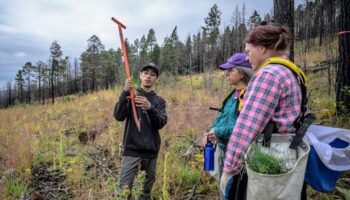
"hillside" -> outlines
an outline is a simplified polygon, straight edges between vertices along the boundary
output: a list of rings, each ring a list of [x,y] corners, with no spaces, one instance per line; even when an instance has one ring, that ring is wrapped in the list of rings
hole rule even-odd
[[[123,131],[123,123],[116,122],[112,115],[115,104],[121,91],[121,86],[111,90],[105,90],[85,95],[68,96],[58,99],[56,105],[44,105],[18,106],[4,110],[0,110],[0,172],[4,175],[0,183],[0,199],[18,199],[21,195],[26,197],[45,194],[47,199],[112,199],[116,189],[116,178],[120,164],[119,145],[122,141]],[[175,78],[162,75],[156,91],[167,100],[168,123],[166,127],[161,130],[162,144],[161,151],[158,160],[157,178],[153,193],[154,199],[217,199],[217,184],[214,179],[202,171],[201,157],[192,152],[193,141],[197,140],[214,119],[216,112],[208,110],[208,106],[219,107],[223,97],[228,90],[228,86],[224,81],[222,72],[217,71],[212,74],[202,74]],[[335,114],[334,91],[333,87],[328,96],[327,71],[309,75],[310,83],[310,109],[318,114],[318,123],[349,128],[350,124],[347,119],[336,118]],[[344,194],[337,190],[333,194],[326,195],[311,191],[310,195],[318,199],[328,198],[333,199],[342,198]],[[139,174],[135,189],[136,195],[140,193],[140,183],[143,177]],[[349,175],[339,184],[339,188],[347,188]],[[334,68],[330,72],[334,76]],[[331,87],[335,79],[331,79]]]
[[[104,161],[96,161],[100,156],[90,156],[101,152],[109,153],[107,159],[114,159],[112,165],[119,166],[118,146],[122,139],[123,123],[116,122],[112,116],[114,107],[122,88],[116,88],[115,90],[103,91],[82,96],[67,96],[59,99],[55,105],[44,105],[20,106],[0,111],[1,160],[0,171],[3,172],[12,168],[16,173],[11,187],[6,182],[3,186],[2,199],[12,197],[18,198],[23,187],[28,184],[32,169],[47,162],[52,170],[57,169],[66,174],[69,187],[73,190],[78,199],[88,199],[88,195],[92,196],[97,199],[110,199],[109,195],[112,191],[107,186],[109,178],[114,178],[117,172],[97,165]],[[174,154],[180,150],[185,151],[190,144],[184,139],[176,138],[183,135],[191,137],[195,137],[208,127],[215,114],[207,108],[211,106],[219,106],[217,102],[221,95],[212,95],[199,87],[202,80],[200,76],[193,78],[193,90],[191,91],[189,80],[183,80],[180,85],[176,84],[172,87],[161,85],[157,90],[167,101],[167,107],[169,119],[169,123],[161,132],[163,143],[169,143],[168,151],[163,144],[163,150],[159,158],[161,164],[166,152]],[[168,170],[172,172],[169,184],[173,189],[172,193],[180,193],[187,194],[184,190],[185,185],[191,189],[193,182],[197,180],[200,174],[194,174],[192,179],[188,175],[191,166],[190,162],[182,166],[170,165]],[[169,157],[169,163],[184,163],[178,161],[180,155]],[[159,177],[155,191],[159,195],[163,183]],[[193,173],[199,173],[201,166],[196,165]],[[163,173],[162,166],[160,163],[158,173]],[[184,173],[184,181],[178,173]],[[17,187],[18,191],[14,191],[12,187]],[[108,175],[103,172],[107,169]],[[214,183],[210,181],[209,185]],[[92,169],[87,170],[90,166]]]

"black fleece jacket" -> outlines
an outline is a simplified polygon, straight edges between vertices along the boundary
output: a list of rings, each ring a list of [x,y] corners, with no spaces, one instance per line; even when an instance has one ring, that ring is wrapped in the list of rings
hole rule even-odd
[[[159,96],[153,91],[147,92],[140,88],[137,88],[137,95],[145,96],[151,104],[151,108],[144,112],[141,108],[137,108],[141,126],[141,131],[138,130],[134,120],[132,108],[130,100],[127,98],[130,94],[129,92],[123,91],[120,96],[114,110],[114,116],[117,121],[124,121],[126,118],[125,126],[123,142],[124,153],[122,154],[125,156],[130,156],[146,158],[156,158],[158,154],[160,147],[161,141],[159,133],[159,129],[166,125],[167,121],[166,107],[166,103],[164,99]]]

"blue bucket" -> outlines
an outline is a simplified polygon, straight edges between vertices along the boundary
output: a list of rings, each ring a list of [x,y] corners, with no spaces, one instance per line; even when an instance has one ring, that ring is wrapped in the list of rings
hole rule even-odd
[[[337,181],[341,175],[341,172],[332,170],[326,167],[320,159],[317,154],[317,153],[312,145],[311,147],[305,174],[305,182],[311,186],[311,187],[317,191],[322,192],[332,192],[335,186]],[[335,139],[335,140],[328,144],[334,148],[345,148],[350,145],[349,144],[349,143],[338,138]]]

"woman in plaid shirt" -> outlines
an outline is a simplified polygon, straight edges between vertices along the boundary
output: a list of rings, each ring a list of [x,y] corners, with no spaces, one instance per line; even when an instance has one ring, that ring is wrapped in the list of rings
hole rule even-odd
[[[288,59],[288,50],[290,37],[288,29],[284,26],[268,25],[261,25],[251,30],[245,39],[245,51],[253,69],[256,73],[249,83],[245,97],[244,104],[230,138],[228,145],[225,162],[224,172],[221,179],[221,189],[225,191],[228,181],[235,175],[239,174],[244,162],[244,158],[249,146],[257,134],[262,132],[270,121],[274,122],[279,133],[291,133],[295,131],[293,124],[301,110],[302,94],[297,79],[291,70],[280,64],[271,64],[264,66],[265,62],[274,57]],[[242,192],[238,191],[242,196],[239,198],[245,198],[245,191]]]

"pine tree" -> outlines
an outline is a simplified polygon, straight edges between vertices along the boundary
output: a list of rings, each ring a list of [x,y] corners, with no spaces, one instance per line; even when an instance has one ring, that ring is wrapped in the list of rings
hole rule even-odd
[[[149,49],[150,52],[152,52],[154,47],[157,43],[157,40],[155,35],[155,31],[151,28],[148,33],[147,38],[147,42]]]
[[[161,49],[158,44],[155,44],[151,53],[150,54],[150,60],[151,62],[157,64],[158,66],[160,57]]]
[[[50,49],[51,57],[50,61],[51,61],[49,68],[50,74],[49,73],[50,85],[51,89],[50,90],[52,102],[53,105],[55,102],[55,81],[57,78],[59,69],[59,65],[61,61],[61,57],[63,54],[61,50],[61,48],[57,41],[54,41],[51,45]]]
[[[48,69],[47,65],[43,62],[39,60],[35,66],[33,66],[34,77],[38,80],[38,92],[39,90],[38,99],[40,103],[40,100],[42,104],[45,104],[45,92],[44,87],[43,80],[46,76]]]
[[[214,5],[211,9],[208,15],[209,16],[205,18],[205,27],[202,28],[208,33],[209,37],[209,41],[212,46],[214,46],[219,35],[219,28],[221,21],[221,13],[219,10],[217,5],[215,3]]]
[[[216,52],[217,40],[220,33],[219,31],[219,27],[221,22],[221,13],[218,8],[219,7],[215,4],[214,4],[205,20],[205,25],[206,26],[202,27],[203,31],[203,36],[208,39],[207,42],[207,50],[208,48],[207,56],[207,60],[210,66],[212,67],[217,64],[213,62],[215,60],[216,56]]]
[[[249,29],[251,29],[259,25],[260,25],[261,21],[262,21],[261,18],[261,17],[257,11],[258,10],[254,10],[252,15],[249,19],[248,24]]]
[[[27,82],[27,91],[26,100],[29,105],[31,102],[31,79],[33,76],[33,66],[31,62],[27,62],[22,68],[22,73],[24,77],[25,75]]]
[[[117,52],[112,49],[107,50],[109,51],[103,51],[101,52],[102,68],[102,73],[100,82],[105,89],[108,89],[114,85],[115,85],[116,79],[117,75],[118,77],[117,70]]]
[[[23,103],[24,101],[24,79],[22,74],[22,70],[18,70],[17,74],[16,75],[16,79],[15,77],[17,88],[17,98],[20,103]]]
[[[179,55],[180,47],[179,49],[180,44],[177,32],[177,26],[175,26],[172,32],[170,37],[165,37],[164,42],[160,56],[160,64],[163,70],[163,71],[176,75],[178,75],[179,71]]]
[[[185,60],[184,62],[186,69],[185,68],[185,73],[188,74],[188,73],[190,74],[192,73],[193,61],[192,45],[192,41],[190,36],[187,37],[189,38],[187,38],[184,52],[185,56]]]
[[[148,61],[148,45],[149,47],[148,41],[144,35],[141,37],[140,44],[140,50],[141,48],[140,55],[140,61],[139,65],[141,66],[145,65]]]
[[[92,92],[98,89],[99,85],[98,80],[100,78],[102,65],[101,62],[101,52],[104,51],[104,46],[101,41],[96,35],[92,35],[88,40],[88,46],[86,50],[81,55],[81,59],[82,63],[81,64],[84,77],[83,84],[84,86],[84,90],[88,89]]]

